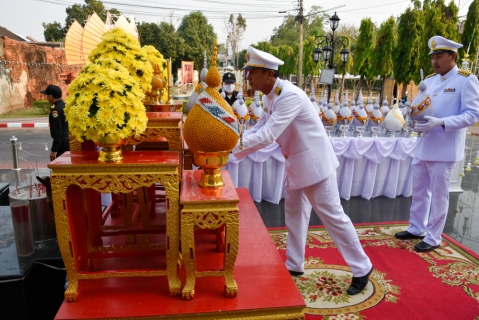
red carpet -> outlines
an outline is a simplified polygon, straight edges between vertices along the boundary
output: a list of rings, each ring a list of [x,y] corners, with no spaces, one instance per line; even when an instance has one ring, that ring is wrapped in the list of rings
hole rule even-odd
[[[365,290],[357,296],[350,296],[346,294],[352,274],[323,227],[311,227],[309,231],[305,259],[305,275],[292,278],[300,290],[306,303],[305,313],[307,319],[385,319],[389,320],[398,319],[479,319],[479,256],[456,242],[444,234],[441,248],[429,253],[418,253],[413,250],[414,245],[420,240],[402,241],[393,238],[394,233],[405,230],[408,224],[391,223],[382,223],[357,225],[356,229],[365,251],[370,258],[375,269]],[[269,229],[270,235],[282,257],[286,261],[286,229]]]

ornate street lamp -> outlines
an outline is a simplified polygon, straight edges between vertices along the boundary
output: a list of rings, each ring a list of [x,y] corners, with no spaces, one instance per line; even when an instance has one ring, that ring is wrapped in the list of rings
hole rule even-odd
[[[339,24],[340,19],[335,12],[333,16],[329,18],[330,22],[330,27],[333,32],[336,30]]]
[[[313,58],[317,64],[321,59],[321,53],[324,60],[327,64],[329,69],[335,70],[334,61],[335,46],[339,44],[343,46],[343,48],[340,53],[341,57],[341,60],[345,65],[348,60],[350,52],[347,48],[349,44],[349,38],[342,36],[336,38],[334,34],[336,29],[338,28],[340,19],[336,13],[330,18],[330,27],[332,32],[325,35],[316,37],[315,42],[317,46],[313,51]],[[331,95],[332,87],[332,82],[328,84],[328,103]],[[324,46],[321,50],[320,46],[324,43]]]

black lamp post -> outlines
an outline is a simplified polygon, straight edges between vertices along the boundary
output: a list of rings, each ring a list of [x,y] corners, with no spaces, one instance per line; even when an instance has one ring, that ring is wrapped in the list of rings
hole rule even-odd
[[[328,65],[328,68],[334,70],[335,68],[334,64],[334,60],[335,46],[339,44],[343,46],[343,49],[340,51],[342,63],[346,64],[350,53],[348,49],[346,48],[349,44],[349,39],[343,36],[337,37],[334,36],[335,31],[338,27],[340,19],[336,13],[330,18],[330,26],[332,33],[316,37],[315,42],[317,46],[313,51],[313,58],[317,64],[321,59],[321,54],[325,61]],[[332,88],[332,84],[328,84],[328,103],[331,95]],[[322,49],[318,46],[324,45]]]

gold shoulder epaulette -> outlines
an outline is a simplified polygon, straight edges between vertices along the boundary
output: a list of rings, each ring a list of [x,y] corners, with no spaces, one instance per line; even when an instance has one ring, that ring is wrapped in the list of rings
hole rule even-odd
[[[472,74],[470,73],[472,72],[465,70],[460,70],[462,69],[458,70],[458,74],[463,75],[463,76],[467,77]]]
[[[437,74],[435,73],[428,75],[425,79],[429,78]]]

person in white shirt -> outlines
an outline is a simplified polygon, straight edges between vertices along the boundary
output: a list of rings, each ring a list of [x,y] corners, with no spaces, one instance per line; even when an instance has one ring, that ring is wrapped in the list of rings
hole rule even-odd
[[[256,49],[250,46],[247,51],[247,63],[244,69],[248,69],[248,79],[252,90],[259,90],[263,92],[263,103],[264,111],[262,116],[255,126],[245,132],[242,149],[239,144],[231,151],[239,159],[276,141],[280,146],[285,159],[286,176],[285,197],[285,220],[288,231],[286,256],[287,255],[286,265],[291,275],[302,275],[304,271],[304,254],[309,221],[312,207],[320,219],[351,270],[353,277],[347,292],[351,295],[359,294],[367,285],[369,276],[373,270],[372,264],[361,245],[353,224],[341,206],[336,177],[336,169],[339,163],[319,117],[305,92],[289,82],[278,78],[278,66],[284,64],[281,60],[268,53]]]
[[[439,247],[442,239],[441,235],[444,228],[449,205],[449,185],[452,172],[455,162],[463,159],[467,127],[479,121],[479,83],[476,76],[467,71],[459,70],[456,64],[457,52],[463,45],[440,36],[434,36],[429,39],[428,44],[430,49],[431,63],[436,73],[427,77],[424,81],[427,86],[427,93],[431,99],[434,116],[424,118],[428,121],[416,124],[414,130],[426,134],[419,138],[415,148],[415,155],[412,162],[413,180],[412,202],[410,212],[409,226],[406,231],[396,233],[395,237],[402,240],[419,239],[424,240],[415,245],[414,250],[420,252],[429,252]]]

